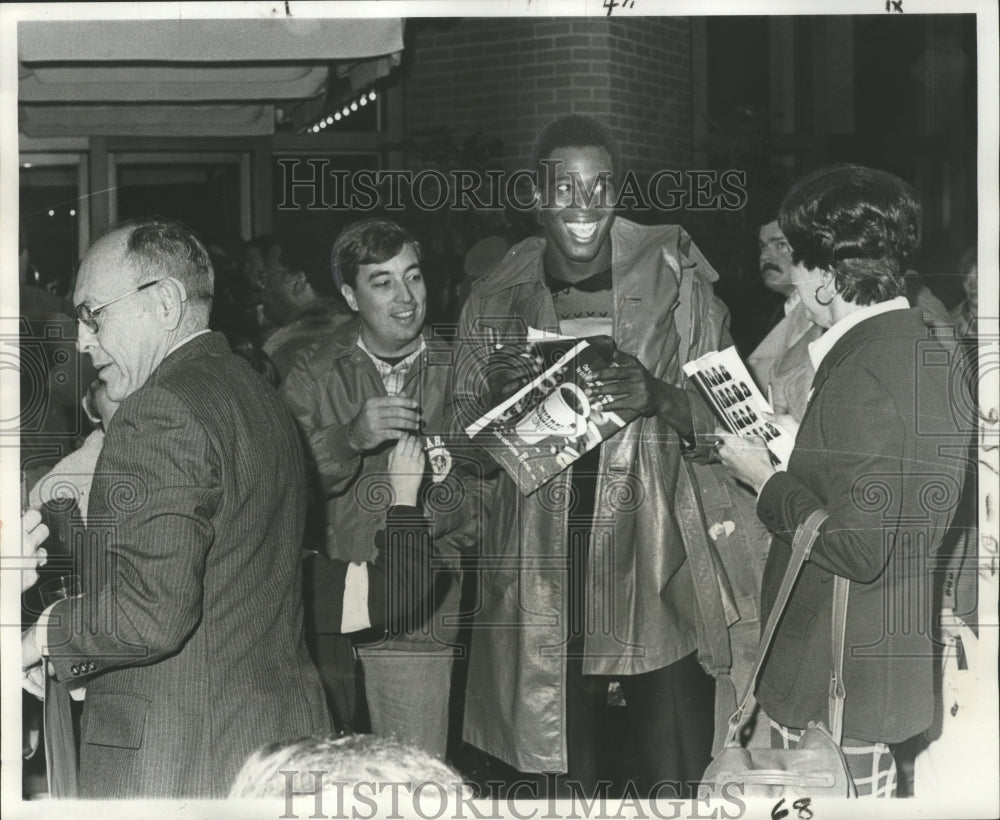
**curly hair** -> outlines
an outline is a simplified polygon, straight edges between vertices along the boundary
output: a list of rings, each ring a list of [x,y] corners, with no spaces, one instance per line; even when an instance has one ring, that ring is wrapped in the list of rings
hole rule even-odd
[[[904,274],[919,246],[921,207],[911,186],[894,174],[857,165],[837,165],[810,173],[794,184],[779,208],[779,225],[792,247],[794,262],[807,268],[829,270],[834,276],[837,290],[845,300],[861,305],[883,302],[906,293]]]

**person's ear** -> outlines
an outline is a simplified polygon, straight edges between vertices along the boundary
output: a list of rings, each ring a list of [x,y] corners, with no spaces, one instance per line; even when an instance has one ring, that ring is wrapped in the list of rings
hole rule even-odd
[[[345,284],[341,286],[341,293],[351,310],[357,312],[358,310],[358,305],[355,290],[349,285]]]
[[[538,225],[542,225],[542,208],[543,196],[540,188],[536,185],[532,185],[532,205],[531,210]]]
[[[532,185],[532,200],[534,208],[538,208],[541,206],[541,202],[542,198],[540,188],[536,185]]]
[[[155,286],[155,297],[157,301],[157,310],[163,321],[166,329],[170,331],[176,330],[180,324],[184,311],[184,302],[188,299],[184,283],[172,277],[168,277]]]
[[[301,293],[308,284],[308,280],[304,271],[299,271],[291,275],[290,279],[293,292],[297,294]]]
[[[838,289],[835,275],[830,269],[820,269],[821,276],[820,280],[821,284],[831,295],[837,293]]]

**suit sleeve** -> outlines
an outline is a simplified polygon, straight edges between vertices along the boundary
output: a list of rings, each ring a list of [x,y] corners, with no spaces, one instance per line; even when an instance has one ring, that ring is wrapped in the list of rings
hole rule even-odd
[[[124,403],[115,422],[116,435],[107,438],[95,481],[105,488],[91,505],[84,595],[58,603],[52,611],[46,639],[50,659],[60,680],[119,667],[150,664],[179,650],[202,618],[202,584],[207,556],[215,538],[212,520],[222,495],[220,470],[212,440],[187,406],[171,392],[147,386],[132,402]]]
[[[919,492],[912,482],[919,479],[920,465],[908,464],[904,457],[905,422],[893,399],[865,368],[843,365],[834,369],[813,401],[820,405],[809,412],[820,426],[816,436],[810,426],[801,428],[788,472],[778,472],[765,483],[758,497],[757,512],[761,521],[773,533],[790,544],[796,528],[814,511],[823,508],[830,516],[822,528],[809,560],[828,571],[861,583],[869,583],[879,578],[897,543],[917,543],[920,527],[908,524],[900,515],[905,492]],[[794,461],[808,458],[822,462],[823,486],[808,486],[795,474]]]
[[[347,442],[347,424],[336,418],[325,417],[321,410],[321,392],[329,387],[309,366],[310,360],[303,355],[289,372],[281,387],[283,399],[295,418],[305,439],[307,455],[320,493],[325,498],[341,494],[359,477],[362,465],[362,456],[351,448]]]
[[[377,559],[366,564],[368,579],[368,617],[370,627],[383,629],[395,634],[403,634],[429,618],[432,587],[430,523],[416,507],[394,506],[388,510],[385,529],[378,533],[376,539],[379,549]],[[312,596],[316,630],[321,633],[340,633],[343,621],[345,590],[349,564],[341,560],[314,556],[307,594]]]

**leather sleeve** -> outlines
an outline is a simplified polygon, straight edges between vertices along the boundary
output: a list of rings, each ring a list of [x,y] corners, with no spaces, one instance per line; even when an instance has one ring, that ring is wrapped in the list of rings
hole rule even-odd
[[[318,484],[320,493],[325,498],[341,493],[357,479],[362,467],[362,456],[349,447],[347,440],[347,425],[336,419],[324,418],[320,410],[320,391],[328,388],[327,379],[312,371],[309,358],[302,356],[289,372],[281,386],[282,397],[295,418],[306,444],[306,452]]]

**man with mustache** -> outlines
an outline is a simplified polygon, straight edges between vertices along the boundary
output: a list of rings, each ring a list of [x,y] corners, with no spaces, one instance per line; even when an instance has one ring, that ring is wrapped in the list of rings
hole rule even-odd
[[[767,288],[785,296],[784,315],[748,358],[749,369],[766,395],[770,388],[775,413],[791,415],[801,421],[814,372],[808,353],[808,345],[822,334],[823,330],[809,319],[791,282],[792,255],[791,247],[781,231],[777,221],[773,219],[759,228],[760,271],[763,282]]]

